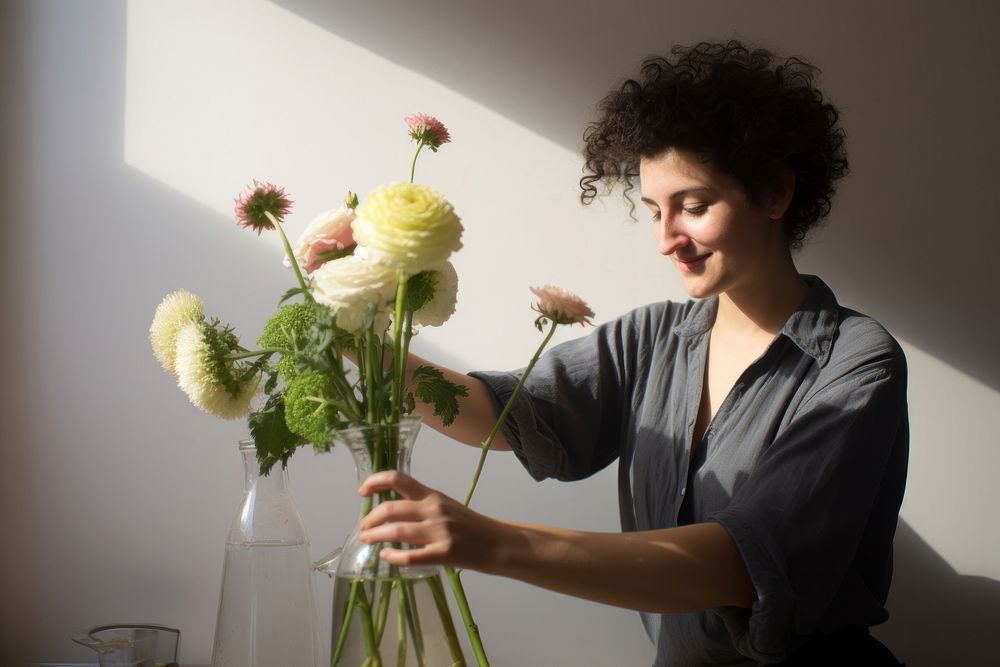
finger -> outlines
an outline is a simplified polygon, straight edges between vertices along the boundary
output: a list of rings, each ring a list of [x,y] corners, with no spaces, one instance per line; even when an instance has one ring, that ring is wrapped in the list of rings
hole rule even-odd
[[[406,500],[398,500],[396,501],[386,501],[379,504],[360,520],[359,528],[363,530],[392,521],[419,521],[425,518],[418,501]]]
[[[383,524],[367,530],[362,531],[358,536],[361,541],[370,544],[380,542],[392,542],[423,546],[432,542],[434,538],[426,525],[422,523],[404,522],[402,523],[391,523]]]
[[[380,552],[380,558],[391,564],[398,565],[445,565],[450,564],[446,558],[443,550],[434,544],[414,549],[398,549],[389,547],[383,548]]]
[[[364,480],[359,489],[359,495],[366,496],[391,490],[395,491],[405,498],[414,500],[418,500],[429,493],[430,489],[416,481],[413,477],[397,471],[390,470],[375,473]]]

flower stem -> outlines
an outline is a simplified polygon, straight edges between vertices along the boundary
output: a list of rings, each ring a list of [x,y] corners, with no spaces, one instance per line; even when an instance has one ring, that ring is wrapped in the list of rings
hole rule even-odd
[[[401,578],[397,580],[398,585],[399,605],[405,609],[404,617],[412,635],[418,667],[426,667],[426,658],[422,631],[411,582],[405,579]]]
[[[439,573],[426,579],[430,588],[444,629],[452,660],[452,667],[466,667],[465,659],[457,635],[451,613]]]
[[[301,272],[297,258],[296,258],[282,226],[273,214],[265,210],[265,214],[277,230],[282,240],[286,254],[300,286],[303,291],[305,298],[309,301],[314,301],[303,276]]]
[[[253,357],[257,357],[278,352],[284,352],[284,350],[277,348],[264,348],[259,350],[247,351],[226,355],[226,359],[235,361],[236,360]]]
[[[424,145],[424,141],[418,141],[417,147],[411,162],[411,165],[409,181],[411,184],[414,182],[415,168],[418,156],[420,152]]]
[[[357,590],[358,592],[358,603],[362,614],[361,619],[364,637],[366,645],[366,650],[369,660],[375,660],[377,664],[381,664],[381,659],[375,638],[371,606],[363,590],[363,586],[359,586]]]
[[[344,406],[349,412],[348,416],[352,422],[360,422],[363,418],[361,406],[358,401],[350,384],[346,378],[346,373],[343,367],[341,355],[338,350],[337,354],[331,355],[335,370],[335,372],[329,374],[335,389],[341,397]]]
[[[479,667],[490,667],[479,633],[478,627],[473,618],[465,592],[458,573],[455,569],[449,566],[445,566],[445,573],[448,578],[466,628],[469,639]]]
[[[388,616],[389,605],[391,598],[393,585],[391,579],[384,581],[380,582],[381,587],[379,596],[380,598],[375,630],[376,636],[376,643],[380,645]]]
[[[397,632],[398,640],[397,663],[397,667],[404,667],[406,662],[407,650],[406,630],[404,616],[404,610],[401,604],[397,606]]]
[[[393,378],[392,382],[391,423],[398,423],[402,412],[402,388],[406,366],[406,359],[403,354],[406,304],[408,280],[400,270],[398,274],[398,282],[395,300],[395,308],[393,324]]]
[[[345,612],[343,624],[340,631],[334,653],[331,659],[331,667],[336,667],[340,660],[356,605],[359,588],[361,584],[361,580],[355,580],[351,582],[351,589],[346,612]]]
[[[369,326],[365,331],[365,354],[367,355],[366,364],[366,390],[367,417],[368,423],[373,425],[377,424],[377,417],[378,413],[376,405],[378,394],[378,377],[380,373],[376,364],[375,349],[375,337]]]
[[[480,458],[470,487],[464,501],[465,506],[469,505],[479,480],[485,461],[486,456],[499,430],[519,398],[520,393],[527,378],[547,344],[551,339],[557,327],[557,323],[552,321],[551,327],[524,371],[519,381],[488,436],[482,445]]]

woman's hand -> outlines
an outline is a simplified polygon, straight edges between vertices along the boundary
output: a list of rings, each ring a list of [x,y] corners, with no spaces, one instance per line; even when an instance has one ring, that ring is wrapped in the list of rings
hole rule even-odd
[[[387,547],[380,552],[380,557],[390,563],[398,565],[439,564],[488,571],[496,566],[504,541],[504,524],[472,511],[457,501],[420,483],[411,476],[395,471],[384,471],[373,474],[364,481],[359,490],[362,497],[393,490],[403,499],[382,502],[360,521],[360,540],[366,543],[405,543],[419,547],[406,550]]]

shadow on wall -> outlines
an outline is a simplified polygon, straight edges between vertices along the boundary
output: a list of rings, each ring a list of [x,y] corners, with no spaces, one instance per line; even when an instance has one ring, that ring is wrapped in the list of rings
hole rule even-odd
[[[580,147],[582,131],[598,100],[614,82],[634,73],[642,56],[665,51],[671,44],[738,37],[788,53],[801,53],[824,68],[822,87],[841,109],[849,137],[853,176],[843,185],[833,216],[836,222],[807,249],[802,262],[805,271],[822,275],[846,304],[876,316],[901,338],[996,390],[1000,390],[1000,356],[993,351],[1000,329],[1000,311],[989,307],[995,271],[992,250],[1000,245],[1000,227],[992,195],[993,158],[1000,148],[1000,95],[992,85],[993,39],[987,32],[1000,18],[1000,5],[977,4],[975,11],[954,12],[941,3],[804,3],[782,0],[766,4],[717,2],[657,2],[622,0],[610,16],[606,4],[593,1],[468,3],[457,0],[428,0],[424,2],[337,3],[324,0],[274,0],[279,5],[345,39],[433,79],[574,151]]]
[[[985,577],[960,575],[942,558],[903,520],[897,530],[895,545],[896,553],[892,587],[888,604],[890,620],[873,633],[894,651],[899,659],[911,667],[930,667],[942,665],[987,665],[996,663],[997,620],[1000,616],[1000,582]]]

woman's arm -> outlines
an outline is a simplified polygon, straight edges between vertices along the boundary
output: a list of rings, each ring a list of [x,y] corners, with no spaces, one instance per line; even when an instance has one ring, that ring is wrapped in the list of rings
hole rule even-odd
[[[468,396],[458,396],[459,413],[454,422],[448,426],[444,426],[440,417],[434,415],[434,406],[417,400],[415,409],[422,417],[424,423],[447,436],[468,445],[479,447],[494,426],[496,419],[492,397],[485,383],[468,375],[437,365],[410,353],[407,360],[406,377],[412,377],[413,371],[419,366],[429,366],[440,370],[446,379],[455,384],[467,386]],[[510,446],[502,433],[498,432],[491,446],[491,450],[511,450]]]
[[[391,564],[444,564],[509,577],[569,595],[636,610],[657,613],[682,613],[723,606],[750,607],[756,596],[740,554],[726,530],[715,522],[668,529],[627,533],[596,533],[501,521],[484,516],[402,474],[390,471],[369,476],[358,491],[363,495],[394,489],[404,500],[383,502],[361,521],[361,539],[366,542],[404,542],[421,548],[407,550],[384,548],[381,556]]]

